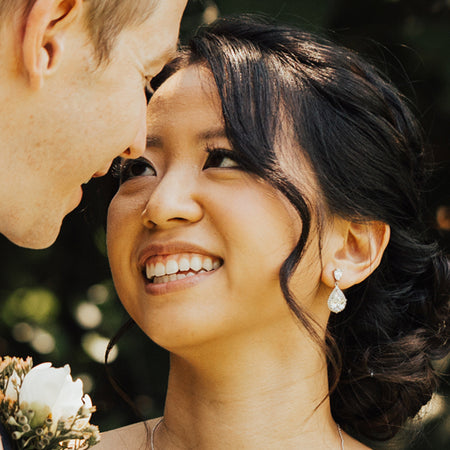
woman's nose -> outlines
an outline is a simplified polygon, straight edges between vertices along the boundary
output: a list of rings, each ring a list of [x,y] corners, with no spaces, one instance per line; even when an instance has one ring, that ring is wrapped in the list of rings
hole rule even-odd
[[[201,205],[198,200],[197,183],[190,174],[184,173],[181,170],[168,173],[161,178],[149,195],[149,198],[141,215],[144,226],[152,228],[156,227],[163,228],[169,228],[184,223],[193,223],[199,221],[203,215],[203,210]]]

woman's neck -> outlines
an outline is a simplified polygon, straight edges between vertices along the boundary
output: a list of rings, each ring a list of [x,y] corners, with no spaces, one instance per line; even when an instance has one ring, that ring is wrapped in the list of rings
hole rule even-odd
[[[284,336],[275,337],[265,332],[260,340],[255,336],[229,338],[225,342],[206,345],[182,356],[172,354],[164,421],[158,428],[157,440],[161,444],[155,448],[174,449],[194,448],[199,449],[243,448],[250,449],[273,448],[301,448],[340,449],[340,440],[336,425],[331,416],[329,403],[327,373],[324,355],[311,340],[295,326],[295,330],[282,331]]]

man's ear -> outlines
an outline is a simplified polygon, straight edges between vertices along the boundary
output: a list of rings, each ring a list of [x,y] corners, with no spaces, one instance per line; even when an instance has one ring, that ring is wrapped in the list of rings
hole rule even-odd
[[[339,284],[340,289],[345,289],[361,282],[369,276],[379,265],[385,249],[389,241],[390,235],[390,226],[380,221],[374,221],[363,223],[350,222],[343,219],[336,219],[327,237],[326,244],[323,249],[323,261],[322,282],[328,286],[333,287],[335,283],[333,273],[335,269],[340,269],[343,274]]]
[[[43,84],[46,77],[56,70],[61,61],[68,29],[75,19],[81,13],[82,5],[82,0],[36,0],[24,21],[24,29],[22,41],[22,55],[24,68],[28,76],[30,86],[34,89],[39,89]]]

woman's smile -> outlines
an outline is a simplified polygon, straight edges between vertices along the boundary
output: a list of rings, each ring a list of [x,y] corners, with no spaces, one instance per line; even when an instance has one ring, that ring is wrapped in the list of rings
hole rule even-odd
[[[195,253],[175,253],[177,254],[156,255],[150,256],[145,262],[142,272],[147,292],[154,295],[166,293],[186,288],[204,279],[203,274],[210,274],[215,271],[222,265],[222,261],[218,257]]]

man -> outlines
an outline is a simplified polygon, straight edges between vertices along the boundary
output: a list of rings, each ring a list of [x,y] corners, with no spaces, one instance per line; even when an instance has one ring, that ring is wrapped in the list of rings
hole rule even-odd
[[[63,217],[78,205],[82,196],[81,184],[106,173],[113,158],[119,155],[135,158],[144,152],[146,103],[144,89],[149,80],[158,73],[175,49],[181,16],[188,0],[1,0],[0,5],[0,172],[0,233],[18,245],[31,248],[46,248],[57,238]]]

